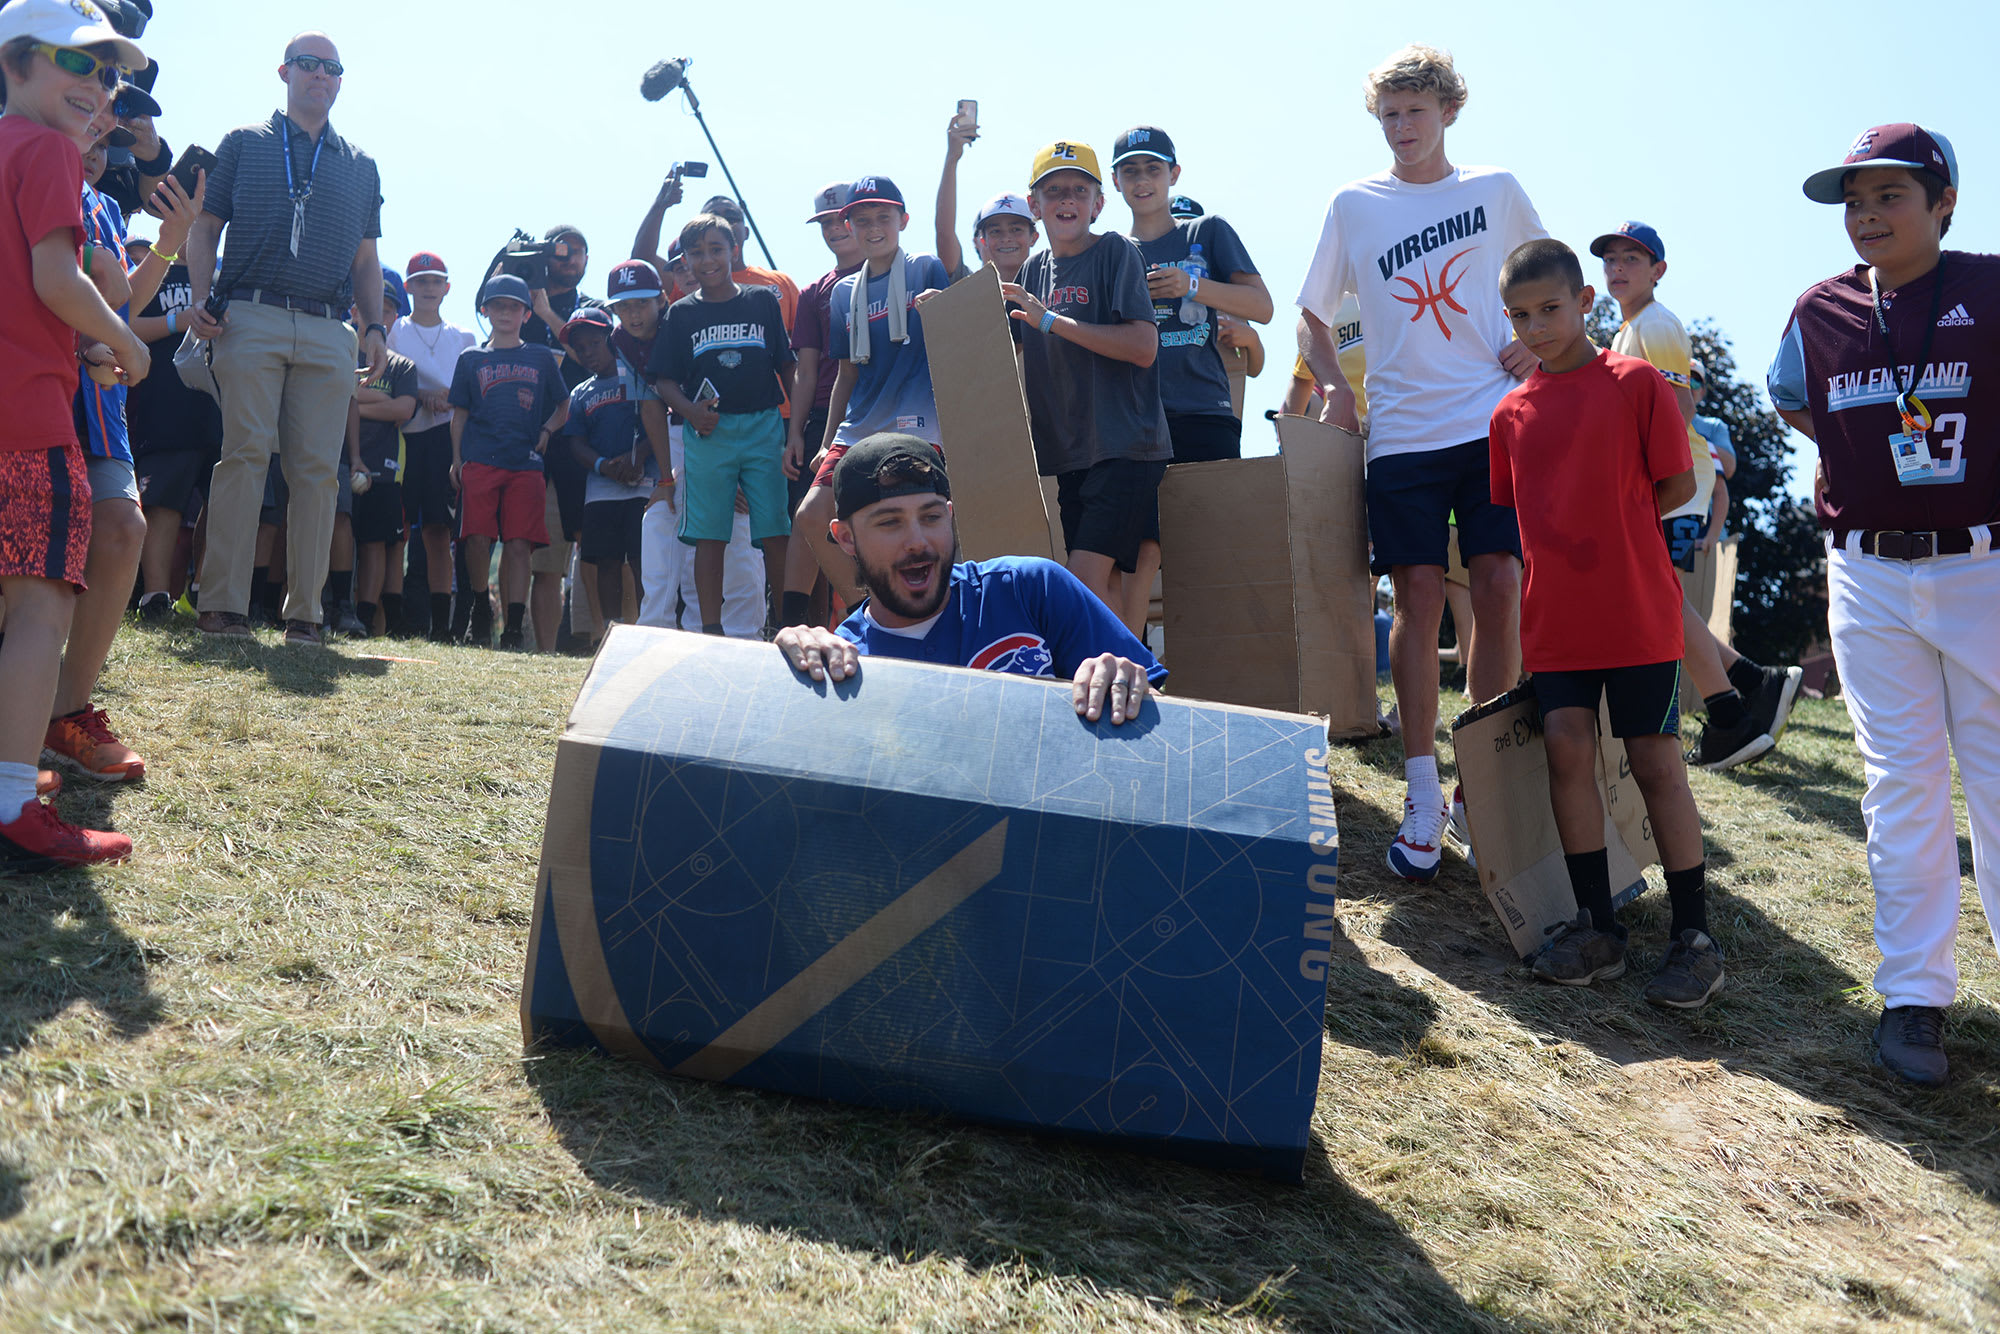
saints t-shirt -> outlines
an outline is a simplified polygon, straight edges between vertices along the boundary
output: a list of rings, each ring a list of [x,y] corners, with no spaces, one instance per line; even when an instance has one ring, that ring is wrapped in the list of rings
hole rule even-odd
[[[697,292],[672,303],[646,369],[654,379],[671,378],[691,401],[701,400],[704,381],[715,389],[721,414],[749,414],[780,407],[785,402],[779,373],[795,362],[778,294],[770,287],[738,287],[735,296],[721,301],[707,301]]]
[[[402,437],[408,424],[371,419],[364,415],[359,422],[360,451],[364,467],[383,481],[400,481],[404,456]],[[384,372],[366,383],[366,387],[394,398],[408,397],[414,399],[418,397],[419,373],[414,361],[392,350],[388,355]],[[358,353],[358,366],[367,366],[366,351]]]
[[[1485,437],[1492,409],[1516,382],[1499,364],[1499,355],[1513,337],[1498,291],[1500,265],[1516,246],[1548,235],[1526,194],[1510,172],[1491,167],[1460,167],[1437,182],[1411,184],[1386,173],[1351,183],[1333,194],[1320,239],[1297,304],[1332,328],[1347,293],[1354,293],[1370,340],[1366,386],[1370,406],[1367,458],[1434,451]]]
[[[1676,389],[1690,386],[1692,353],[1690,341],[1678,317],[1656,300],[1651,301],[1633,318],[1623,322],[1613,339],[1611,350],[1647,361]],[[1693,498],[1662,517],[1669,518],[1708,515],[1716,469],[1706,442],[1690,421],[1687,428],[1697,488]]]
[[[1066,339],[1012,319],[1012,332],[1022,347],[1022,362],[1038,471],[1048,477],[1085,469],[1106,460],[1166,461],[1173,453],[1160,394],[1158,361],[1146,368],[1100,355]],[[1059,258],[1047,249],[1032,254],[1020,273],[1020,284],[1057,315],[1100,326],[1155,318],[1138,247],[1123,234],[1100,234],[1082,253]]]
[[[636,448],[645,467],[645,482],[627,485],[592,471],[586,473],[585,503],[647,498],[658,480],[658,468],[640,421],[639,404],[656,396],[623,355],[617,355],[613,372],[594,376],[572,391],[561,443],[565,448],[571,439],[582,439],[598,458],[630,457]]]
[[[1037,677],[1072,678],[1081,662],[1108,651],[1142,665],[1155,685],[1168,675],[1143,644],[1073,574],[1048,558],[1002,557],[953,566],[947,603],[930,623],[904,631],[885,627],[873,620],[867,600],[838,627],[837,633],[857,645],[861,654],[921,661]]]
[[[420,390],[424,392],[448,392],[458,357],[465,350],[476,345],[478,339],[470,330],[442,321],[436,326],[424,326],[407,317],[398,317],[390,326],[387,337],[387,348],[412,360],[418,372]],[[427,412],[420,404],[417,413],[403,429],[414,434],[448,423],[451,415],[449,410],[437,413]]]
[[[128,437],[135,457],[174,452],[216,453],[223,435],[220,409],[214,397],[188,386],[173,369],[172,360],[185,335],[178,330],[148,344],[155,371],[129,389],[126,405]],[[176,261],[167,271],[155,296],[139,313],[143,316],[161,317],[177,312],[182,318],[176,322],[184,331],[186,315],[193,309],[192,285],[186,264]]]
[[[876,277],[864,268],[836,280],[828,307],[828,356],[845,361],[853,358],[848,322],[858,284],[865,275],[870,359],[858,365],[843,419],[835,433],[835,444],[850,444],[880,432],[902,432],[941,445],[922,318],[913,301],[925,290],[947,288],[949,281],[942,262],[933,255],[899,252],[904,274],[907,343],[891,342],[888,331],[888,270]]]
[[[1151,302],[1160,337],[1158,360],[1161,400],[1168,414],[1234,415],[1229,378],[1221,355],[1215,311],[1202,304],[1200,319],[1191,325],[1182,319],[1183,297],[1163,298]],[[1258,273],[1232,226],[1220,216],[1208,215],[1176,222],[1168,232],[1151,240],[1136,242],[1146,264],[1156,267],[1185,266],[1195,245],[1200,245],[1207,274],[1202,284],[1230,282],[1239,275]]]
[[[448,400],[454,408],[466,408],[470,415],[461,435],[461,459],[513,470],[543,470],[543,458],[534,451],[542,426],[569,394],[553,351],[542,345],[525,343],[511,348],[471,348],[460,355],[455,367]]]

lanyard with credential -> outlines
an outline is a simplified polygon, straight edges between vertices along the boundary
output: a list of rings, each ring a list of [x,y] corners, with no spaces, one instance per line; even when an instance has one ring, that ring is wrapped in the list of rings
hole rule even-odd
[[[1933,424],[1930,412],[1914,392],[1929,364],[1937,322],[1942,310],[1944,262],[1941,256],[1937,267],[1933,270],[1934,286],[1933,308],[1925,327],[1921,356],[1905,385],[1902,366],[1895,350],[1874,270],[1870,269],[1870,284],[1874,319],[1891,360],[1892,378],[1899,391],[1895,401],[1905,432],[1919,437]]]
[[[285,131],[284,159],[286,172],[288,197],[293,201],[294,209],[290,241],[290,253],[296,259],[298,255],[306,200],[310,197],[320,153],[324,146],[326,131],[323,127],[315,146],[312,159],[303,187],[295,184],[288,127]]]

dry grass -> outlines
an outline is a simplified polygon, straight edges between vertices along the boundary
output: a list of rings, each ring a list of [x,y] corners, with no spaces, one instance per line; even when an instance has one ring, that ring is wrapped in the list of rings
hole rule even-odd
[[[1692,1017],[1651,1012],[1637,996],[1665,923],[1658,894],[1632,910],[1641,966],[1624,981],[1581,994],[1531,985],[1462,867],[1422,889],[1374,870],[1401,803],[1394,743],[1343,753],[1344,943],[1335,962],[1314,1162],[1297,1190],[1056,1142],[656,1078],[585,1054],[521,1059],[515,1015],[532,871],[554,739],[582,671],[576,663],[403,646],[435,667],[202,644],[181,632],[122,639],[102,702],[153,763],[148,788],[65,798],[135,834],[142,853],[125,869],[0,883],[0,1326],[9,1329],[762,1329],[923,1330],[1989,1328],[2000,1322],[2000,1046],[1995,961],[1974,901],[1960,936],[1966,988],[1949,1038],[1958,1081],[1941,1095],[1905,1094],[1868,1067],[1870,908],[1855,805],[1859,774],[1838,705],[1806,705],[1781,754],[1740,778],[1698,776],[1732,987]]]

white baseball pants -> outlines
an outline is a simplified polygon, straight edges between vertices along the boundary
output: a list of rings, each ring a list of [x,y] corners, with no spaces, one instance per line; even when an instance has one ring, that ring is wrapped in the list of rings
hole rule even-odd
[[[694,572],[694,549],[678,540],[678,513],[660,503],[649,506],[643,517],[641,563],[644,591],[638,624],[698,632],[702,629]],[[766,620],[765,569],[762,552],[752,545],[748,515],[737,513],[725,555],[723,599],[723,628],[728,637],[759,638]],[[677,479],[682,473],[683,460],[681,426],[670,425],[671,456]],[[675,618],[677,600],[685,601],[686,611],[678,623]]]

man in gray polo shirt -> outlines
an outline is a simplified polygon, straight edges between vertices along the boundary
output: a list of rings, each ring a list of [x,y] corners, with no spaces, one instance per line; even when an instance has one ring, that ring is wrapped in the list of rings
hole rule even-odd
[[[284,608],[287,642],[317,646],[348,408],[356,383],[357,335],[344,318],[351,302],[363,312],[359,350],[366,352],[369,380],[381,374],[387,355],[376,239],[380,234],[380,182],[376,163],[333,131],[327,121],[344,72],[332,41],[323,33],[305,32],[291,40],[277,74],[287,87],[286,107],[267,122],[233,129],[222,140],[201,215],[188,237],[187,254],[195,307],[189,326],[198,337],[211,339],[225,431],[222,455],[212,474],[205,560],[202,565],[200,629],[209,634],[247,636],[250,576],[265,478],[274,443],[290,490]],[[219,321],[204,309],[224,228],[228,236],[216,289],[229,303]]]

